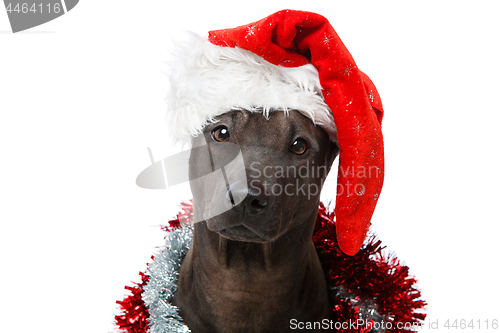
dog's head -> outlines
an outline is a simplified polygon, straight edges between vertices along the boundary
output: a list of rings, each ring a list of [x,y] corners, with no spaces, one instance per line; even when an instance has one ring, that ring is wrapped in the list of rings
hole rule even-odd
[[[330,139],[327,133],[298,111],[271,111],[266,118],[262,113],[239,110],[234,110],[217,117],[215,121],[204,127],[203,134],[193,138],[193,149],[190,157],[189,168],[194,207],[195,219],[206,221],[208,229],[232,240],[255,242],[268,242],[276,239],[292,228],[301,224],[317,211],[321,189],[333,162],[339,151],[338,144]],[[239,156],[241,163],[234,163]],[[216,174],[217,169],[219,176],[207,177]],[[205,147],[201,151],[195,147]]]

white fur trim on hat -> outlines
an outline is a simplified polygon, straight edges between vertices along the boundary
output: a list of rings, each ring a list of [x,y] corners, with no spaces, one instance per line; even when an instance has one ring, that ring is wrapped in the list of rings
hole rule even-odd
[[[183,141],[199,134],[207,123],[215,121],[215,117],[231,110],[242,109],[254,112],[262,112],[266,118],[271,110],[298,110],[327,132],[333,141],[336,137],[336,128],[331,111],[323,98],[317,70],[313,65],[309,64],[303,66],[291,68],[276,66],[249,51],[238,48],[221,47],[212,44],[207,40],[193,34],[188,42],[181,46],[177,55],[177,60],[172,63],[169,75],[170,87],[167,97],[168,108],[167,121],[171,135],[176,140]]]

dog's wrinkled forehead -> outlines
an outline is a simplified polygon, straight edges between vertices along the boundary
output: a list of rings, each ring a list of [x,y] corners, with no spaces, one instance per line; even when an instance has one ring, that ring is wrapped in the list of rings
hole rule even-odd
[[[226,126],[230,126],[230,131],[233,136],[249,138],[251,137],[260,138],[263,144],[270,140],[279,141],[295,138],[300,134],[300,136],[313,137],[315,132],[325,132],[323,128],[314,123],[307,114],[298,110],[288,110],[276,109],[264,110],[260,108],[249,110],[235,108],[228,112],[218,116],[204,125],[204,132],[210,131],[215,127],[222,125]],[[331,141],[337,142],[336,130],[332,133],[327,133]]]
[[[256,135],[264,135],[268,134],[293,136],[293,133],[300,128],[312,130],[315,128],[315,125],[309,117],[299,110],[282,110],[278,109],[264,110],[258,108],[253,110],[234,109],[227,113],[217,117],[216,123],[229,122],[233,125],[233,132],[247,132],[251,131],[256,133]]]

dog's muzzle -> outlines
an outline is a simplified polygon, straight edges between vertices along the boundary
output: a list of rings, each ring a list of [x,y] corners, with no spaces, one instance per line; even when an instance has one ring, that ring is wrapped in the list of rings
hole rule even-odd
[[[226,195],[226,200],[230,201],[233,207],[233,210],[243,214],[254,215],[264,211],[268,203],[268,196],[266,195],[264,187],[260,181],[252,180],[247,186],[239,180],[233,183],[228,187]]]

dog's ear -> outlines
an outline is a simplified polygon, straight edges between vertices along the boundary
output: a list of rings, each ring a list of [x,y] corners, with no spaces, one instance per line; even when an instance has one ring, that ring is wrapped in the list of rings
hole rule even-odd
[[[339,152],[339,147],[338,143],[333,141],[329,141],[330,146],[329,147],[328,153],[326,155],[326,159],[325,163],[326,167],[327,174],[326,172],[325,179],[329,173],[331,169],[331,167],[336,157],[338,156]]]

